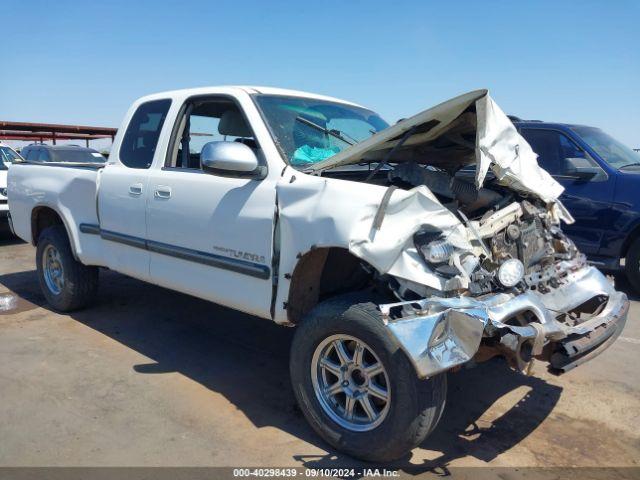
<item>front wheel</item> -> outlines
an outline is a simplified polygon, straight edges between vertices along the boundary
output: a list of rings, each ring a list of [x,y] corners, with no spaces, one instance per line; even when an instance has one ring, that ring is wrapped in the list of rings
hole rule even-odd
[[[625,267],[627,278],[637,293],[640,293],[640,238],[636,238],[632,243],[629,248],[625,261]]]
[[[390,461],[403,456],[422,441],[435,428],[444,407],[446,394],[446,376],[442,374],[426,380],[418,379],[414,369],[401,348],[388,332],[381,319],[379,309],[371,302],[363,302],[360,295],[349,295],[326,301],[318,305],[297,328],[293,343],[290,364],[292,383],[297,400],[305,416],[315,431],[334,447],[357,458],[372,461]]]

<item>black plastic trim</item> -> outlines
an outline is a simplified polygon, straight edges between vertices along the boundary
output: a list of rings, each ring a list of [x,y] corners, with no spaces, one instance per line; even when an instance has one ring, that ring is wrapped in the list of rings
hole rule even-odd
[[[230,258],[223,256],[149,240],[101,229],[98,225],[81,223],[79,228],[82,233],[99,235],[105,240],[124,244],[136,248],[144,249],[148,251],[214,267],[223,269],[265,280],[271,278],[271,271],[268,266],[239,259]]]

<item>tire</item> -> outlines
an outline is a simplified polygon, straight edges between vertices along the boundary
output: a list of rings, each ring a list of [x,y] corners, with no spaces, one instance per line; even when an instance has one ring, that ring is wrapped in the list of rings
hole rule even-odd
[[[40,235],[37,246],[36,257],[37,273],[41,289],[49,305],[55,310],[61,312],[69,312],[86,306],[95,298],[98,286],[98,268],[83,265],[74,258],[65,228],[61,224],[46,228]],[[48,262],[45,256],[54,260]]]
[[[325,301],[314,308],[297,328],[293,341],[290,359],[290,370],[293,388],[298,403],[307,420],[318,434],[333,447],[354,457],[368,461],[390,461],[402,457],[424,440],[437,424],[444,408],[446,396],[446,373],[424,380],[418,379],[412,364],[385,327],[375,304],[359,294],[349,294]],[[382,416],[375,421],[365,417],[364,403],[355,400],[353,420],[345,422],[340,416],[346,409],[347,394],[340,393],[328,400],[322,392],[324,368],[318,366],[320,357],[334,369],[338,350],[334,347],[336,338],[345,346],[353,361],[356,341],[364,348],[366,359],[359,363],[363,365],[375,365],[376,361],[382,364],[384,372],[375,378],[367,377],[364,388],[368,391],[371,386],[386,384],[388,403],[370,395],[368,401],[374,403],[374,412]],[[349,367],[342,367],[341,378],[351,386],[355,376],[349,377],[344,368],[352,368],[354,364]],[[340,380],[339,376],[331,373],[326,376]],[[345,398],[344,409],[339,406],[341,398]],[[357,419],[364,419],[365,425],[356,424]],[[359,389],[354,395],[364,395]],[[354,388],[362,388],[357,381]],[[363,367],[364,372],[372,369]]]
[[[640,236],[633,241],[628,250],[625,262],[625,268],[626,276],[636,293],[640,294]]]

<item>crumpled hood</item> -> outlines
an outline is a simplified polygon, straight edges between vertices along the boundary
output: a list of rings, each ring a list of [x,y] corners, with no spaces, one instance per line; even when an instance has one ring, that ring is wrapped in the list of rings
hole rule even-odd
[[[358,163],[364,160],[383,160],[393,147],[402,141],[407,132],[411,132],[394,154],[391,162],[413,161],[443,168],[456,168],[476,163],[476,186],[480,189],[490,169],[496,177],[498,182],[520,192],[536,195],[544,201],[551,202],[558,199],[564,188],[537,164],[537,156],[509,119],[488,94],[488,90],[477,90],[456,97],[402,121],[376,134],[364,141],[354,145],[323,161],[309,167],[307,172],[318,172],[335,167]]]

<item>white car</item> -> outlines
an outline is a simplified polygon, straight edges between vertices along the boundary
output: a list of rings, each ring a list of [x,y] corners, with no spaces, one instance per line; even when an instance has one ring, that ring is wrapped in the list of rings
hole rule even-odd
[[[159,93],[134,102],[118,132],[107,165],[15,163],[9,173],[9,197],[14,233],[37,246],[36,263],[42,292],[53,309],[66,312],[86,306],[97,294],[99,266],[297,328],[289,359],[294,394],[311,426],[330,444],[356,457],[378,461],[398,458],[421,442],[436,426],[445,405],[447,372],[471,361],[502,354],[517,370],[525,370],[533,357],[547,364],[552,373],[562,373],[594,357],[613,342],[624,326],[630,302],[598,270],[589,266],[559,225],[573,220],[557,199],[563,188],[536,163],[536,155],[484,89],[467,93],[390,126],[371,110],[346,101],[301,92],[261,87],[215,87]]]
[[[21,158],[19,154],[8,145],[0,142],[0,222],[5,223],[8,216],[9,208],[7,198],[7,172],[10,165],[15,161]]]

